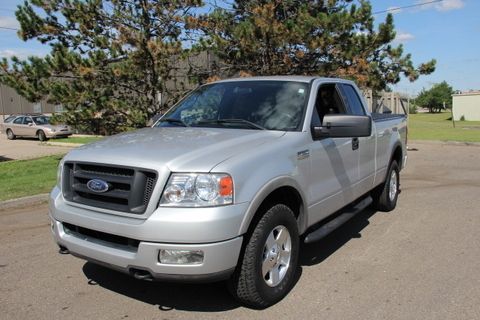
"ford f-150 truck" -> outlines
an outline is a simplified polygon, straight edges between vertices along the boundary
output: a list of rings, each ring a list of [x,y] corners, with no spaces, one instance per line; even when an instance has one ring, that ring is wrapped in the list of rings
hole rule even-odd
[[[220,81],[200,86],[171,108],[151,127],[114,136],[70,151],[59,164],[57,184],[51,193],[49,209],[53,236],[62,253],[67,253],[133,275],[136,279],[183,281],[211,281],[226,280],[233,295],[246,305],[258,308],[270,306],[283,298],[293,285],[299,258],[300,242],[315,242],[368,206],[385,212],[395,208],[399,191],[399,173],[406,163],[406,117],[401,115],[370,114],[359,90],[353,82],[340,79],[312,77],[278,76],[234,79]]]

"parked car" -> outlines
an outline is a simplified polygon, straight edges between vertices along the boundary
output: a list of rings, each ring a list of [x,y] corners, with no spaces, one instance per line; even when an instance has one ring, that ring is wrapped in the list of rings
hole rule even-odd
[[[41,141],[45,141],[51,138],[67,137],[73,134],[73,133],[70,127],[66,125],[53,125],[48,122],[50,122],[49,117],[41,114],[22,114],[8,117],[3,124],[1,124],[3,133],[4,131],[10,141],[18,137],[33,137],[37,138]]]
[[[180,281],[215,281],[227,279],[231,293],[244,304],[258,308],[268,307],[283,298],[293,286],[299,259],[300,242],[314,243],[371,204],[377,210],[389,211],[395,208],[399,194],[400,170],[406,165],[406,118],[402,115],[377,115],[369,113],[358,89],[353,82],[341,79],[284,76],[280,77],[256,77],[219,81],[199,87],[173,107],[151,127],[110,137],[70,151],[59,164],[57,184],[50,194],[51,231],[61,253],[68,253],[131,275],[138,279]]]

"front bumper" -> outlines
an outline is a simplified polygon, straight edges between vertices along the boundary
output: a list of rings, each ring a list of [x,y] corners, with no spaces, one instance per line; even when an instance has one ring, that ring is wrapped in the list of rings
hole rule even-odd
[[[55,131],[55,132],[44,130],[45,134],[47,138],[48,138],[67,137],[72,135],[74,133],[71,131]]]
[[[58,245],[66,248],[73,255],[123,272],[133,274],[139,270],[145,270],[157,279],[179,281],[214,281],[226,278],[232,273],[238,263],[243,237],[237,233],[248,204],[211,208],[192,208],[188,209],[172,208],[161,208],[156,210],[146,219],[118,216],[106,213],[73,206],[65,202],[59,190],[55,188],[50,195],[50,215],[54,240]],[[199,264],[163,264],[159,262],[158,256],[161,249],[186,250],[201,250],[204,254],[203,262]],[[73,225],[90,230],[139,241],[138,246],[130,247],[83,234],[73,233],[65,226]]]
[[[148,271],[153,278],[161,280],[184,281],[214,281],[228,278],[236,266],[242,243],[242,237],[220,242],[204,244],[172,244],[168,243],[140,242],[136,251],[124,249],[120,246],[116,246],[94,238],[80,237],[67,233],[62,223],[52,219],[52,233],[57,244],[68,249],[71,254],[80,258],[97,263],[122,272],[132,274],[136,271],[141,270]],[[158,254],[161,249],[192,250],[200,250],[204,252],[204,258],[203,263],[194,265],[181,265],[163,264],[158,261]]]

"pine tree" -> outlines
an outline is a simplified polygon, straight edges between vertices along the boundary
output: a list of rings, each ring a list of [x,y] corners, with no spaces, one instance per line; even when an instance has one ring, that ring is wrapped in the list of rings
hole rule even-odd
[[[207,36],[203,39],[201,46],[215,51],[227,66],[223,67],[232,74],[238,73],[256,75],[295,74],[334,76],[353,79],[362,87],[377,90],[384,89],[387,85],[399,82],[402,74],[413,82],[422,74],[429,74],[435,70],[435,60],[414,67],[409,54],[404,54],[402,45],[396,47],[392,45],[395,34],[392,14],[388,14],[385,21],[375,29],[371,6],[368,1],[360,0],[358,5],[350,0],[305,1],[293,0],[236,0],[232,9],[218,8],[211,13],[202,17],[202,28]]]
[[[19,6],[16,15],[21,27],[18,35],[24,40],[34,39],[51,46],[51,53],[43,58],[31,57],[24,61],[14,57],[10,63],[4,58],[0,66],[2,71],[0,81],[13,87],[32,102],[46,97],[50,102],[62,104],[68,111],[60,116],[67,122],[91,131],[100,126],[107,134],[145,125],[146,121],[161,109],[160,94],[174,100],[174,94],[164,95],[173,87],[177,90],[182,86],[173,86],[175,66],[173,57],[180,58],[185,51],[181,43],[188,35],[184,26],[191,9],[201,5],[201,0],[181,0],[169,1],[159,0],[29,0]]]
[[[413,82],[422,74],[429,74],[435,70],[435,60],[414,67],[410,54],[405,54],[401,45],[392,45],[395,34],[392,14],[387,16],[384,22],[375,27],[370,3],[365,0],[321,0],[311,1],[289,0],[237,0],[231,5],[226,1],[210,2],[206,8],[199,0],[28,0],[15,12],[21,27],[19,35],[22,40],[37,40],[52,47],[50,54],[44,57],[31,57],[26,60],[15,59],[0,61],[0,82],[10,85],[32,102],[45,98],[52,103],[61,103],[67,111],[61,114],[60,119],[83,129],[97,131],[99,127],[107,134],[144,126],[149,118],[160,111],[164,105],[160,100],[167,105],[185,92],[185,75],[180,76],[178,61],[198,51],[208,51],[214,54],[218,63],[206,70],[205,66],[191,69],[188,76],[200,82],[232,75],[263,75],[286,74],[333,76],[354,79],[361,87],[379,90],[398,82],[403,74]]]

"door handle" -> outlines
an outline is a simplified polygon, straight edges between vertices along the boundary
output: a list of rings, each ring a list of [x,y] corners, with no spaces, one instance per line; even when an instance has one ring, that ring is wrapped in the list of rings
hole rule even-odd
[[[359,147],[359,139],[357,138],[353,138],[352,141],[352,150],[357,150]]]

